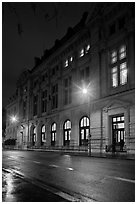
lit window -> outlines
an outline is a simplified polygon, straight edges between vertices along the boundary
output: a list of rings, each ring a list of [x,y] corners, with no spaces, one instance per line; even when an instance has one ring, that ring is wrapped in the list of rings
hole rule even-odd
[[[70,60],[71,63],[73,61],[73,57],[71,55]]]
[[[112,85],[113,87],[117,87],[118,85],[118,78],[117,67],[113,67],[112,70]]]
[[[121,60],[125,58],[126,56],[126,46],[125,45],[121,46],[121,48],[119,50],[119,59]]]
[[[86,47],[86,55],[89,51],[90,47],[89,43]]]
[[[123,85],[127,83],[127,63],[125,62],[121,64],[120,67],[120,84]]]
[[[80,145],[82,145],[87,146],[88,144],[88,140],[90,128],[90,124],[89,119],[88,117],[83,117],[80,121],[80,128],[79,126],[80,130]]]
[[[64,124],[64,146],[71,144],[70,143],[71,127],[71,123],[68,119]]]
[[[111,62],[112,64],[117,62],[117,52],[115,51],[114,50],[111,54]]]
[[[68,65],[68,60],[66,60],[65,63],[65,67],[69,66]]]
[[[53,123],[51,127],[51,145],[55,146],[53,145],[55,145],[56,137],[56,123]]]
[[[82,48],[80,52],[80,57],[84,56],[84,49]]]

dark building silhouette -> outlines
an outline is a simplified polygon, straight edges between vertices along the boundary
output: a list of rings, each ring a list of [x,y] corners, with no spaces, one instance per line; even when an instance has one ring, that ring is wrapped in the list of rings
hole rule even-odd
[[[115,3],[94,3],[94,6],[90,14],[85,13],[79,23],[73,28],[69,28],[65,36],[60,40],[56,40],[54,46],[50,49],[45,51],[41,58],[35,58],[35,67],[30,71],[26,70],[19,78],[17,84],[17,96],[15,100],[7,106],[7,115],[10,116],[14,111],[12,113],[13,106],[17,107],[15,112],[18,118],[15,124],[9,122],[9,118],[7,116],[6,137],[12,137],[13,127],[15,125],[17,142],[16,145],[19,148],[34,148],[57,149],[63,149],[88,151],[88,142],[89,132],[91,135],[91,151],[101,153],[112,151],[122,151],[126,154],[134,154],[135,152],[135,54],[135,3]],[[122,149],[120,144],[123,144]]]

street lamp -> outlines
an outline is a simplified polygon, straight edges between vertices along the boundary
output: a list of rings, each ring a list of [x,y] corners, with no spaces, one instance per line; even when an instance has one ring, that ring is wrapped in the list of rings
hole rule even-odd
[[[17,116],[11,116],[11,121],[12,123],[16,123],[18,121]]]
[[[90,127],[90,94],[88,93],[88,89],[87,88],[83,88],[82,91],[83,94],[88,97],[88,104],[89,118],[89,130],[88,143],[88,155],[91,156],[91,140]]]

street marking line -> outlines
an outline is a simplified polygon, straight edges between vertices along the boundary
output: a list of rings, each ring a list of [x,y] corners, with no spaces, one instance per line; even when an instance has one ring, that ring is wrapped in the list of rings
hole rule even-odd
[[[71,171],[75,170],[74,169],[69,167],[70,168],[65,168]]]
[[[52,167],[57,168],[59,167],[59,166],[52,164],[48,166]]]
[[[30,177],[27,176],[22,173],[21,172],[14,169],[10,169],[2,168],[2,170],[7,171],[5,172],[12,173],[14,175],[16,175],[22,179],[33,184],[34,185],[49,191],[54,194],[59,196],[71,202],[93,202],[97,201],[93,199],[88,197],[82,196],[84,195],[76,194],[74,192],[74,196],[69,194],[66,192],[61,191],[59,190],[55,187],[50,186],[46,184],[44,184],[40,182],[35,180],[34,178]]]
[[[110,178],[123,181],[133,183],[135,183],[135,180],[128,179],[120,177],[115,177],[107,176]]]
[[[40,162],[36,161],[32,161],[35,163],[40,164]]]

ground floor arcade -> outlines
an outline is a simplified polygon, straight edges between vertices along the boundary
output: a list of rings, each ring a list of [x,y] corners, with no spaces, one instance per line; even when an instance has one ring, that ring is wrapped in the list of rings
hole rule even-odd
[[[123,151],[130,154],[135,154],[135,110],[134,101],[127,102],[127,100],[114,98],[107,100],[103,100],[90,105],[90,111],[85,108],[85,104],[68,110],[58,112],[47,117],[36,118],[32,120],[25,122],[21,124],[18,129],[17,140],[17,146],[20,147],[56,149],[63,149],[80,150],[87,151],[89,144],[89,135],[91,135],[91,152],[100,152],[100,153],[116,151]]]

